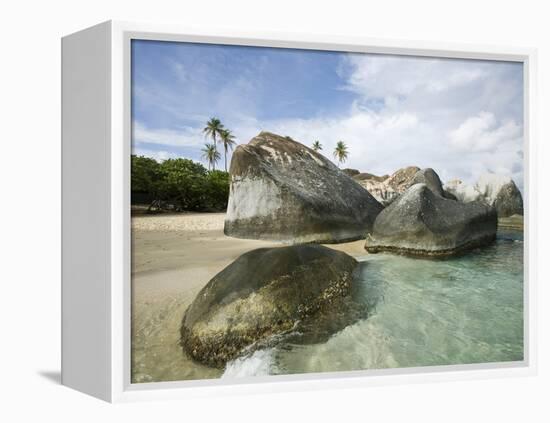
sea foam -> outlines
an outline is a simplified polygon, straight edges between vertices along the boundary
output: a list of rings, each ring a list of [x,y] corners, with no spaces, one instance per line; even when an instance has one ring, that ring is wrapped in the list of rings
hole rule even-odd
[[[227,363],[225,371],[221,377],[224,378],[237,378],[255,376],[263,376],[272,374],[272,372],[274,365],[273,349],[256,350],[250,355],[244,357],[240,357]]]

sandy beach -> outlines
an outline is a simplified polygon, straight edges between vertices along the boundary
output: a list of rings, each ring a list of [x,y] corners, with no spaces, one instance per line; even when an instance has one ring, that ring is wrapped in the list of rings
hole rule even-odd
[[[200,376],[219,377],[222,371],[202,366],[186,358],[179,344],[179,326],[186,308],[205,284],[220,271],[242,254],[256,248],[283,245],[272,242],[231,238],[223,234],[224,213],[187,213],[183,214],[144,215],[132,216],[132,381],[139,382],[192,379]],[[364,240],[354,242],[327,246],[356,256],[365,255]]]

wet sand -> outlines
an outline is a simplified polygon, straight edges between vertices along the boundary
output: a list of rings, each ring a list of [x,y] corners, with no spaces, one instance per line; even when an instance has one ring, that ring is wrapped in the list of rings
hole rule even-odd
[[[242,254],[256,248],[280,246],[285,244],[265,241],[239,239],[227,237],[223,234],[224,213],[193,214],[185,214],[136,216],[132,218],[132,382],[140,382],[193,379],[201,377],[218,378],[222,371],[197,364],[186,357],[178,343],[180,322],[187,307],[206,283],[219,272]],[[327,246],[356,256],[365,255],[364,240]]]

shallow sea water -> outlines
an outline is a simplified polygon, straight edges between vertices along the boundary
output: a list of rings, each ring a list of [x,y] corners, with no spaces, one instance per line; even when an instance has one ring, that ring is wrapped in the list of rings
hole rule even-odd
[[[365,255],[361,260],[362,299],[369,307],[369,317],[353,324],[332,336],[326,343],[302,345],[283,341],[273,348],[256,351],[249,356],[240,358],[228,363],[222,377],[226,378],[259,375],[339,371],[512,361],[523,360],[523,233],[511,231],[499,231],[495,244],[459,257],[444,260],[411,258],[387,254]]]

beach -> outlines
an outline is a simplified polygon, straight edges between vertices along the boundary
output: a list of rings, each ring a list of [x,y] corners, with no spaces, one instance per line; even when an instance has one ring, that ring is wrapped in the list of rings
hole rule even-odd
[[[282,243],[226,237],[223,232],[224,213],[182,213],[178,214],[140,215],[132,217],[132,383],[217,378],[224,376],[343,370],[363,368],[405,367],[420,364],[444,364],[522,359],[521,309],[521,272],[511,272],[506,266],[518,267],[513,260],[499,258],[513,247],[515,260],[521,260],[521,244],[511,242],[508,233],[501,234],[496,245],[484,251],[481,256],[473,255],[445,262],[412,259],[382,254],[368,255],[364,248],[364,240],[326,246],[347,253],[369,266],[365,282],[371,295],[389,298],[394,289],[395,300],[378,303],[377,315],[345,330],[330,342],[316,347],[287,346],[280,351],[267,351],[259,362],[257,357],[228,364],[227,369],[212,368],[195,362],[185,355],[179,343],[181,321],[186,309],[209,280],[244,253],[257,248],[278,246]],[[409,320],[426,337],[422,345],[430,345],[429,350],[421,349],[416,356],[400,353],[401,343],[406,342],[410,333],[420,336],[409,327],[397,332],[403,321],[397,316],[406,311],[417,316],[419,301],[426,301],[425,308],[434,310],[441,321],[441,330],[436,343],[423,325],[433,324],[433,313],[425,319]],[[475,292],[463,291],[469,284],[473,265],[480,277],[490,277],[485,287],[490,290],[497,281],[512,276],[508,284],[510,291],[503,291],[505,297],[488,310],[479,322],[476,316],[481,303],[471,304],[471,311],[465,314],[464,301],[475,298]],[[494,341],[484,333],[475,332],[482,321],[492,320],[495,331],[502,322],[502,336]],[[463,277],[466,282],[457,285],[452,300],[445,300],[454,306],[438,310],[442,294]],[[476,324],[457,340],[455,323],[457,319]],[[460,341],[460,356],[437,349],[446,347]],[[509,297],[513,302],[504,315],[497,314]],[[487,351],[481,357],[476,355],[478,342],[483,342]],[[361,339],[362,350],[357,350],[354,339]],[[486,302],[486,296],[495,292],[484,292],[479,298]],[[345,350],[355,352],[343,361]],[[498,276],[492,273],[484,276],[489,265]],[[508,339],[510,326],[514,328],[512,340]],[[431,283],[434,287],[431,295],[428,289]],[[271,362],[276,359],[280,368]],[[391,309],[397,305],[400,312]],[[426,287],[418,292],[418,286]]]

